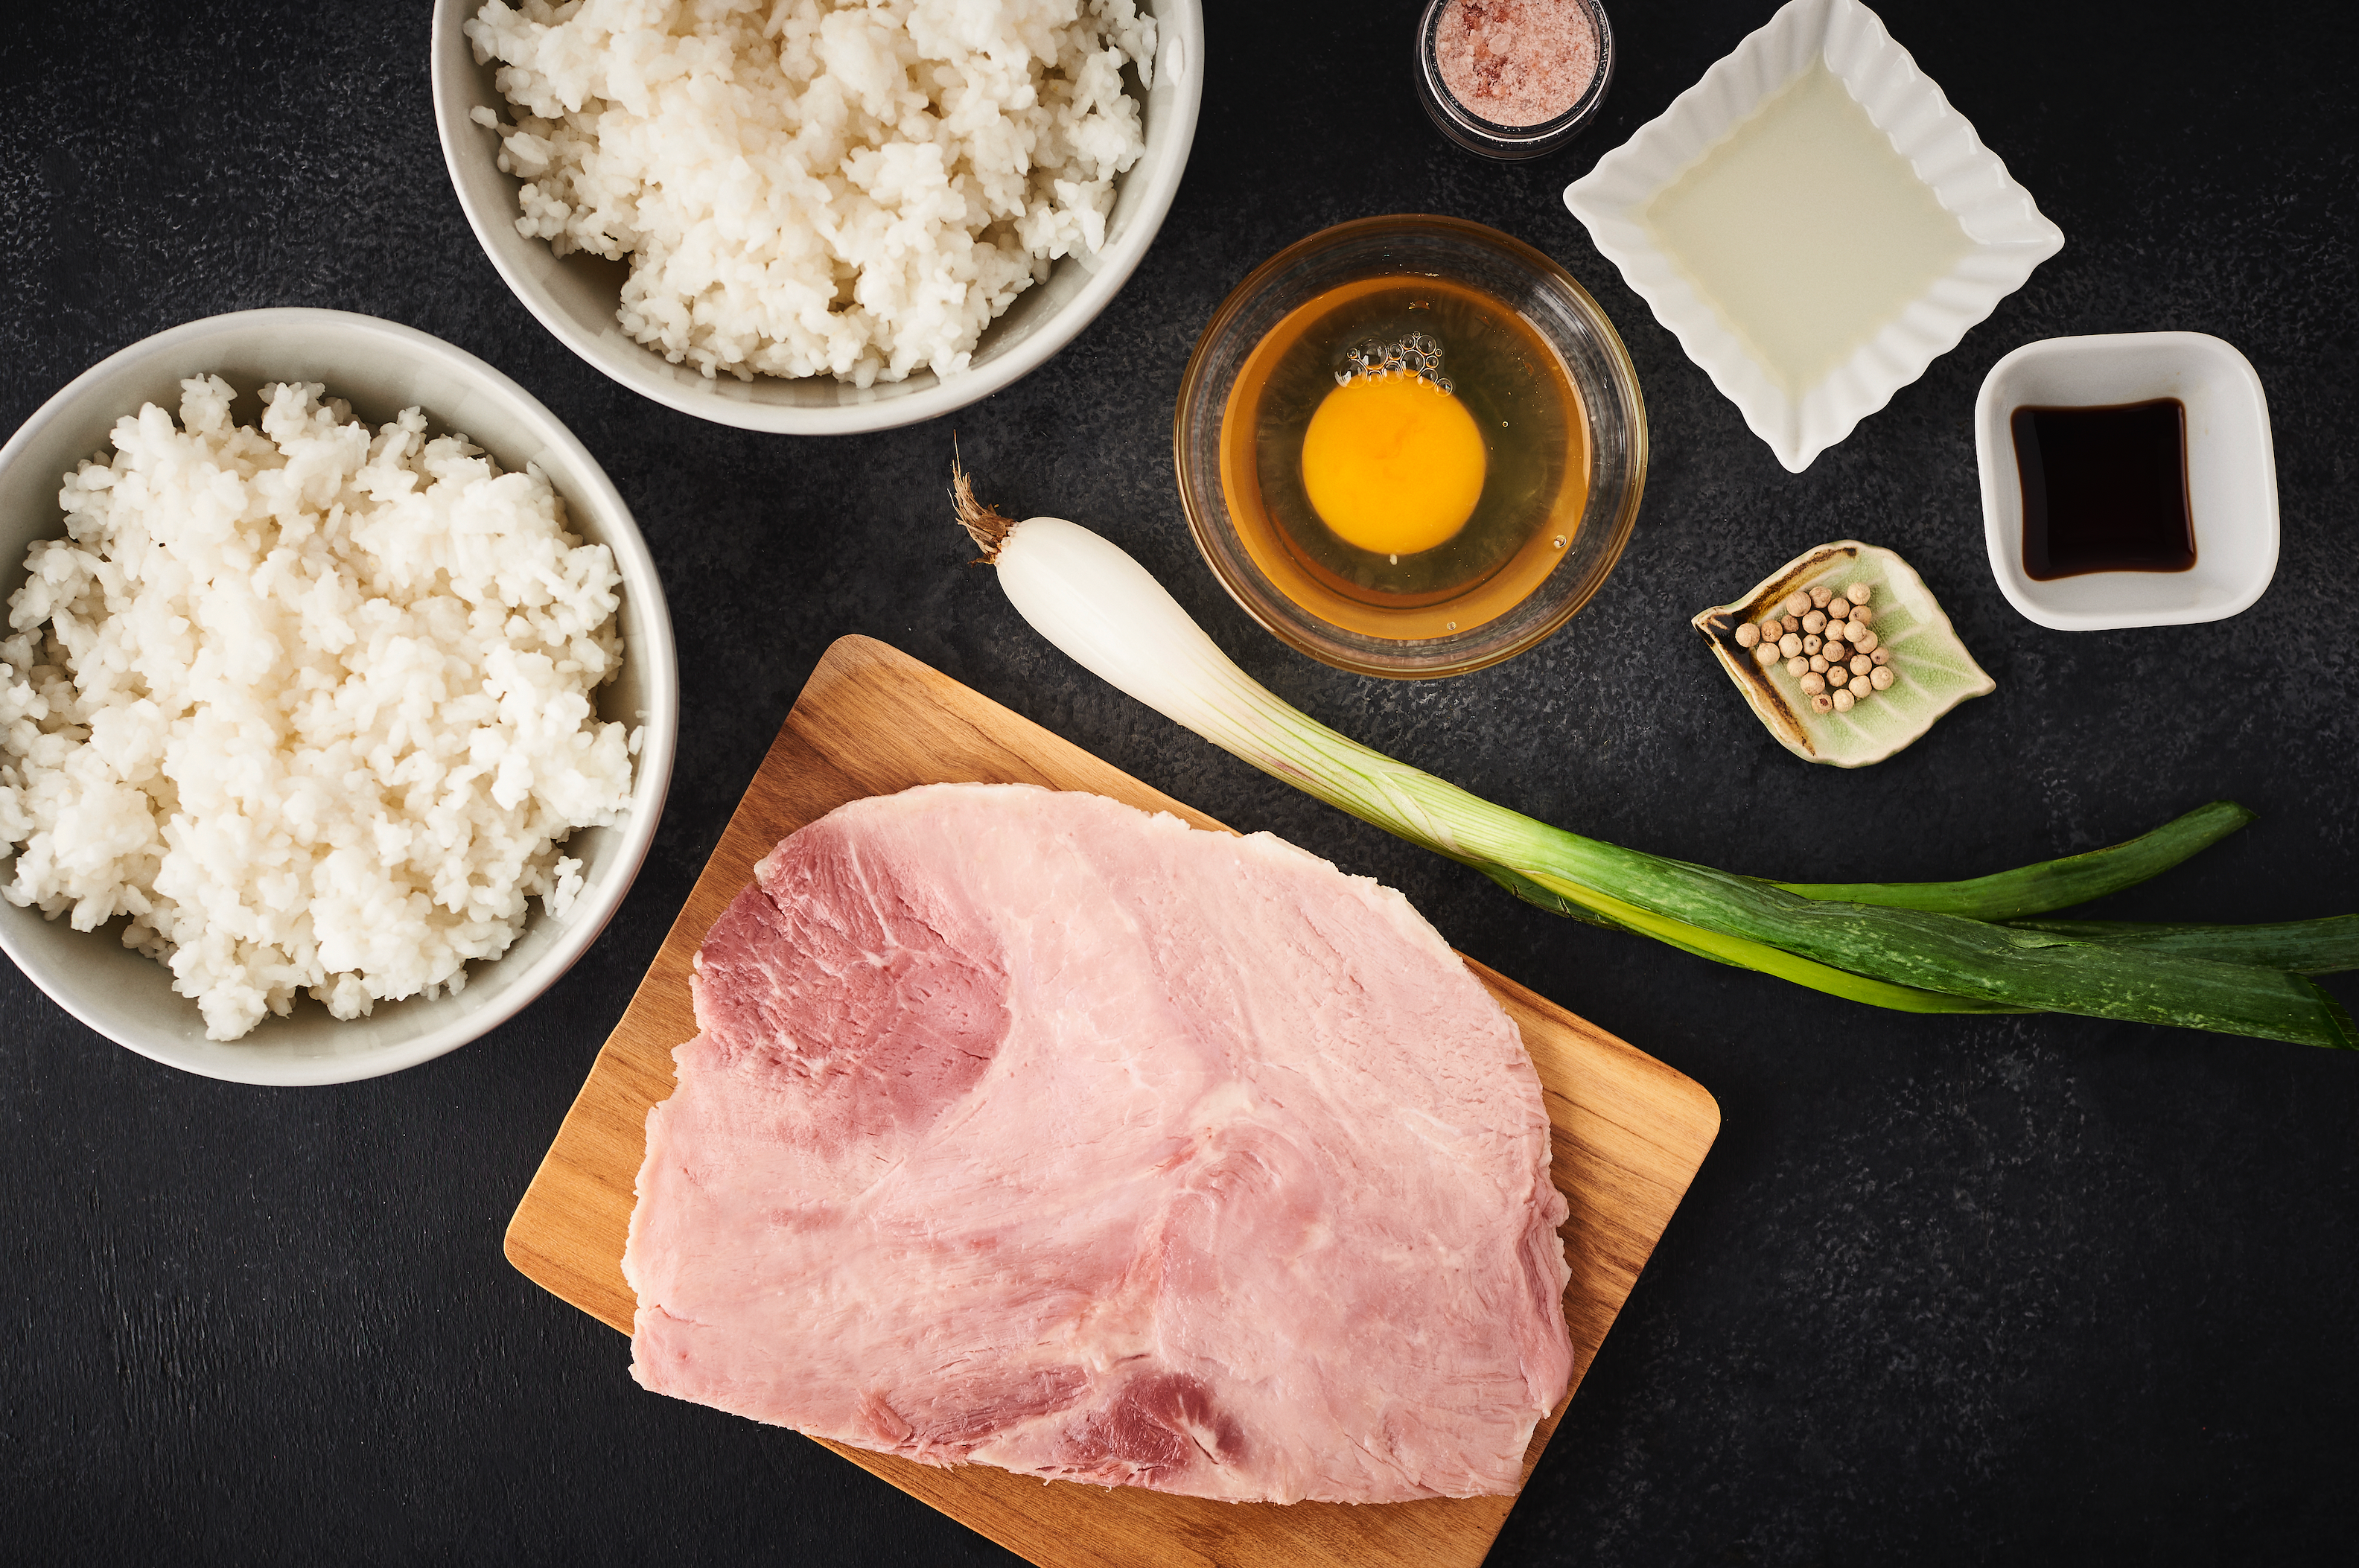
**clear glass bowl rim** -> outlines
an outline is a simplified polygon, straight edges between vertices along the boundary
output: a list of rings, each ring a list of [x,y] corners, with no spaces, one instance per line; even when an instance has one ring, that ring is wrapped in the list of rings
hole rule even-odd
[[[1648,459],[1648,424],[1635,365],[1610,319],[1585,289],[1551,257],[1510,235],[1474,222],[1435,214],[1402,213],[1361,218],[1321,229],[1281,249],[1247,274],[1213,311],[1190,354],[1174,407],[1173,459],[1182,506],[1200,551],[1223,589],[1256,622],[1297,652],[1353,673],[1396,680],[1433,679],[1479,670],[1527,651],[1553,635],[1600,590],[1626,547],[1642,501]],[[1605,542],[1593,567],[1560,604],[1509,641],[1486,645],[1485,636],[1498,622],[1415,646],[1428,652],[1422,659],[1393,660],[1324,645],[1303,633],[1301,626],[1335,627],[1273,592],[1271,597],[1283,610],[1265,605],[1249,583],[1238,581],[1214,538],[1235,536],[1223,496],[1201,494],[1191,476],[1190,459],[1196,447],[1190,419],[1206,395],[1210,350],[1270,285],[1307,260],[1357,240],[1442,236],[1490,249],[1563,291],[1568,304],[1593,327],[1625,419],[1626,475],[1610,515],[1602,519]],[[1581,524],[1586,529],[1596,517],[1598,495],[1593,489]],[[1567,561],[1535,593],[1548,593],[1571,562]],[[1451,644],[1466,648],[1462,657],[1448,656]],[[1574,380],[1587,404],[1593,394]],[[1598,412],[1592,408],[1593,441]]]

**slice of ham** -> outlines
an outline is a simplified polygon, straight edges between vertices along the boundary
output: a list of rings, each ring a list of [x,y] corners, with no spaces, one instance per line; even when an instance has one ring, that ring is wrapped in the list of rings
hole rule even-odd
[[[1560,1302],[1567,1278],[1540,1085],[1512,1022],[1402,896],[1269,837],[1215,834],[1097,797],[1015,786],[937,785],[850,803],[780,843],[704,941],[692,989],[701,1034],[676,1051],[678,1090],[652,1111],[624,1269],[637,1293],[633,1373],[647,1388],[927,1464],[986,1463],[1026,1474],[1238,1500],[1372,1502],[1514,1492],[1532,1429],[1566,1390],[1572,1359]]]

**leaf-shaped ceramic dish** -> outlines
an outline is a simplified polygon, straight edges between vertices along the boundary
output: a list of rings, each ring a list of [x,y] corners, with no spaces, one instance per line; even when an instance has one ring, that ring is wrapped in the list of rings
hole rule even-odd
[[[1973,660],[1919,575],[1892,550],[1843,539],[1812,549],[1770,575],[1738,601],[1704,611],[1692,618],[1732,680],[1776,739],[1804,759],[1853,768],[1881,761],[1917,740],[1958,702],[1994,691],[1996,684]],[[1893,685],[1856,702],[1848,712],[1818,713],[1783,662],[1765,667],[1736,637],[1739,625],[1760,622],[1775,604],[1795,593],[1823,586],[1835,594],[1862,581],[1872,586],[1873,627],[1880,647],[1889,649]]]

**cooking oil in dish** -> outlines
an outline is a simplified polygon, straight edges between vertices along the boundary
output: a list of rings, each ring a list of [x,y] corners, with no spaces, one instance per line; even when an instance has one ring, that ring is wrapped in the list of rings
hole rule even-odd
[[[1973,246],[1969,235],[1837,76],[1821,61],[1766,102],[1652,200],[1643,216],[1663,251],[1772,376],[1796,395],[1815,386],[1955,266]]]
[[[1586,503],[1589,466],[1585,417],[1564,365],[1528,322],[1503,300],[1462,284],[1433,278],[1397,276],[1357,280],[1325,291],[1290,312],[1256,345],[1237,372],[1219,435],[1223,490],[1243,546],[1270,583],[1292,603],[1333,626],[1391,640],[1451,637],[1495,620],[1536,590],[1564,556]]]

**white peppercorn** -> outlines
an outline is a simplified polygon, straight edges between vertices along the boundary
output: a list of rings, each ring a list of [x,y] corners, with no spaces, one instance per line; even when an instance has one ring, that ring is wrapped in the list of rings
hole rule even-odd
[[[1756,621],[1738,624],[1734,629],[1734,640],[1767,670],[1783,662],[1787,675],[1799,681],[1799,696],[1817,714],[1852,712],[1860,702],[1896,685],[1898,672],[1892,655],[1870,626],[1876,615],[1867,606],[1874,589],[1864,581],[1841,587],[1796,590],[1767,608]]]

